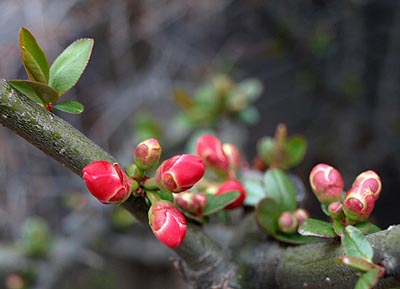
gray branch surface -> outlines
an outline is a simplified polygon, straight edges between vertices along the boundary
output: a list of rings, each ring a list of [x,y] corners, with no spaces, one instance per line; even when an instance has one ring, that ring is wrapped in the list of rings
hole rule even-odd
[[[340,246],[337,242],[322,242],[294,247],[286,247],[260,234],[252,221],[237,229],[236,243],[229,248],[224,248],[206,236],[200,227],[189,223],[187,235],[184,241],[175,251],[180,258],[175,264],[182,271],[184,278],[196,288],[226,288],[248,289],[257,288],[331,288],[352,289],[357,279],[357,272],[336,262],[337,257],[343,255]],[[115,163],[115,159],[66,122],[11,88],[5,80],[0,80],[0,120],[3,125],[9,128],[80,176],[82,168],[90,162],[101,159]],[[368,237],[374,248],[374,259],[385,267],[388,275],[380,281],[376,288],[392,288],[400,285],[400,225],[369,236]],[[122,206],[129,211],[143,224],[147,224],[147,207],[142,199],[130,197]]]

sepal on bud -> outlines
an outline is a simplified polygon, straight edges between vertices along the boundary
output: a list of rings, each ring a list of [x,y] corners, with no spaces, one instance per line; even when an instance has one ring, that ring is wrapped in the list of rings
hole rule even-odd
[[[214,195],[221,195],[228,192],[234,191],[238,191],[241,193],[240,194],[237,199],[225,207],[225,209],[234,209],[239,207],[243,205],[245,197],[246,197],[246,190],[242,184],[242,183],[237,180],[228,180],[221,184],[216,194]]]
[[[158,184],[160,188],[173,193],[179,193],[188,190],[202,178],[205,172],[205,166],[203,161],[198,157],[194,155],[186,154],[177,155],[163,162],[157,170],[156,173],[156,179]]]
[[[146,170],[151,168],[158,163],[161,155],[161,147],[159,143],[156,139],[152,138],[150,138],[138,144],[135,150],[135,162],[138,167],[143,170]]]
[[[148,214],[149,220],[149,224],[154,234],[158,239],[162,243],[171,248],[175,248],[181,244],[185,237],[187,229],[186,220],[182,213],[171,203],[167,201],[159,201],[152,205],[149,210]]]
[[[320,163],[313,168],[310,174],[309,178],[311,187],[313,191],[318,199],[322,204],[329,204],[339,200],[343,192],[344,184],[343,178],[338,170],[331,166],[326,164]]]
[[[174,199],[175,201],[178,206],[179,207],[185,211],[189,212],[195,216],[201,216],[207,204],[207,198],[206,194],[199,192],[201,193],[193,193],[189,191],[174,195]]]
[[[88,189],[94,197],[95,197],[101,202],[107,204],[117,204],[126,200],[130,195],[132,187],[132,182],[129,178],[123,171],[119,164],[116,163],[112,164],[104,160],[99,160],[91,163],[84,167],[82,171],[83,175],[82,176]]]

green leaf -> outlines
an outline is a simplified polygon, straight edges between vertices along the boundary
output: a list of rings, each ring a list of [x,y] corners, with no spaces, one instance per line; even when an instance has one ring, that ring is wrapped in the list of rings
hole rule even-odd
[[[258,110],[253,106],[249,106],[244,109],[239,111],[238,114],[238,119],[244,123],[249,125],[253,125],[257,123],[260,119],[260,115]]]
[[[328,215],[326,216],[330,217],[330,212],[329,214],[328,207],[330,205],[326,204],[321,204],[321,209],[325,215]]]
[[[28,29],[22,27],[20,30],[20,43],[21,55],[24,66],[28,75],[31,80],[40,82],[44,83],[48,83],[49,77],[49,65],[46,56],[33,35]]]
[[[70,100],[72,101],[66,101],[60,102],[52,106],[56,109],[58,110],[74,114],[79,114],[83,112],[84,111],[84,107],[80,102],[74,101]]]
[[[337,220],[333,220],[333,228],[335,232],[338,236],[342,236],[344,228],[344,227],[341,222]]]
[[[257,145],[258,151],[258,153],[267,164],[271,164],[273,161],[272,152],[274,148],[275,144],[275,140],[273,138],[269,137],[265,137],[261,138]]]
[[[275,235],[272,236],[279,241],[291,244],[297,245],[310,243],[317,242],[319,238],[303,236],[297,233],[288,235],[286,234],[281,234],[279,233]]]
[[[267,196],[274,199],[282,211],[289,211],[293,212],[296,208],[297,201],[296,198],[296,191],[294,185],[286,173],[279,169],[271,169],[266,171],[264,175],[265,190]]]
[[[302,136],[296,136],[289,138],[286,144],[286,148],[288,152],[288,159],[285,167],[288,168],[298,165],[303,159],[307,149],[307,143],[306,139]]]
[[[380,275],[379,269],[375,269],[367,272],[362,275],[361,276],[356,284],[354,289],[372,289],[377,283],[379,279],[379,273]]]
[[[159,189],[158,194],[163,200],[166,200],[172,203],[174,202],[173,194],[171,192],[167,192],[162,190],[160,190]]]
[[[247,79],[245,80],[240,82],[238,86],[239,89],[245,94],[248,99],[248,100],[253,101],[257,99],[261,94],[263,90],[263,88],[262,84],[259,80],[255,79]]]
[[[81,76],[88,63],[93,47],[94,42],[93,39],[79,39],[67,47],[56,59],[50,68],[49,84],[61,95],[65,93],[73,87],[77,82]]]
[[[367,222],[362,222],[355,225],[354,226],[358,229],[365,235],[375,233],[381,231],[381,229],[377,226],[371,223]]]
[[[243,181],[243,184],[246,189],[246,193],[245,204],[251,206],[256,206],[262,199],[266,197],[265,189],[260,181],[252,179],[247,179]]]
[[[357,257],[365,260],[371,262],[373,255],[373,250],[371,246],[362,233],[356,227],[350,226],[345,226],[344,233],[342,239],[342,244],[345,254],[345,255]]]
[[[383,272],[380,274],[383,274],[384,268],[371,262],[365,260],[357,257],[351,256],[341,256],[338,258],[338,262],[364,272],[367,272],[371,270],[378,269]]]
[[[278,220],[282,212],[283,212],[274,199],[268,197],[261,200],[256,207],[255,214],[256,220],[260,227],[264,230],[271,235],[276,235],[278,230]]]
[[[175,88],[173,91],[173,95],[175,103],[183,110],[187,110],[193,107],[193,101],[190,95],[186,90],[178,88]]]
[[[224,207],[228,205],[234,201],[240,196],[240,192],[236,191],[231,191],[233,192],[228,192],[218,196],[210,195],[207,196],[208,199],[207,204],[205,210],[204,208],[203,216],[209,215],[223,209]]]
[[[319,220],[315,219],[308,219],[302,223],[300,226],[298,230],[299,233],[304,236],[311,236],[323,238],[336,238],[337,236],[333,228],[333,224]]]
[[[58,93],[54,89],[47,85],[39,82],[34,82],[26,80],[9,80],[10,85],[34,101],[46,105],[57,100],[59,97]]]

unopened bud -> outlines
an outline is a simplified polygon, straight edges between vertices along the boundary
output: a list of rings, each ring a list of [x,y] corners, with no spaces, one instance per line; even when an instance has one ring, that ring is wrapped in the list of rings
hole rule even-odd
[[[177,205],[182,209],[194,215],[195,216],[201,216],[207,204],[207,196],[203,193],[193,193],[189,191],[188,191],[178,194],[174,195],[174,199]]]
[[[313,168],[311,172],[309,177],[310,183],[312,189],[319,201],[323,204],[328,204],[339,200],[343,192],[344,184],[343,178],[338,170],[331,166],[326,164],[320,163]]]
[[[240,192],[240,195],[231,203],[224,208],[226,209],[234,209],[242,206],[244,202],[244,200],[246,196],[246,190],[242,184],[242,183],[237,180],[228,180],[220,185],[216,194],[214,195],[221,195],[229,192],[236,191]]]
[[[332,219],[337,220],[341,220],[344,216],[343,206],[341,202],[337,201],[336,201],[329,204],[328,209],[329,214]]]
[[[107,204],[113,203],[114,204],[120,203],[126,200],[130,195],[132,187],[132,182],[117,163],[112,164],[103,160],[99,160],[89,164],[82,169],[83,174],[82,176],[88,189],[94,197],[95,197],[101,202]]]
[[[170,248],[174,248],[180,245],[184,239],[187,229],[186,220],[182,213],[171,203],[167,201],[161,201],[152,205],[149,210],[148,214],[149,220],[149,224],[154,234],[159,240],[161,242]]]
[[[207,167],[218,172],[223,173],[227,173],[229,166],[229,161],[226,155],[225,155],[221,141],[216,137],[210,134],[206,134],[198,138],[196,145],[196,153],[205,163]]]
[[[177,155],[163,162],[157,170],[156,173],[156,179],[158,184],[160,188],[170,192],[177,193],[185,191],[189,189],[201,179],[205,173],[205,166],[203,161],[198,157],[194,155],[186,154]]]
[[[152,138],[150,138],[138,144],[135,150],[135,162],[140,169],[145,170],[152,168],[152,167],[158,163],[161,155],[161,147],[159,143],[156,139]]]
[[[296,232],[298,225],[298,221],[296,217],[295,217],[293,213],[287,211],[287,212],[282,213],[278,220],[278,227],[281,232],[288,234],[292,234]]]
[[[223,151],[225,154],[228,160],[229,165],[229,169],[235,171],[240,168],[241,162],[241,154],[239,150],[235,145],[228,143],[224,143],[223,146]]]
[[[310,218],[310,214],[309,213],[306,209],[300,208],[296,210],[295,209],[294,213],[293,213],[297,220],[298,221],[298,225],[300,225],[306,220]]]
[[[346,193],[343,205],[344,213],[348,220],[353,223],[362,222],[367,220],[374,208],[375,204],[375,198],[372,193],[366,194],[365,191],[359,190],[361,189],[357,187],[353,187]]]
[[[358,187],[363,189],[364,190],[369,190],[373,195],[376,201],[378,199],[382,188],[382,183],[380,178],[378,174],[372,170],[368,170],[358,175],[353,184],[353,187]]]

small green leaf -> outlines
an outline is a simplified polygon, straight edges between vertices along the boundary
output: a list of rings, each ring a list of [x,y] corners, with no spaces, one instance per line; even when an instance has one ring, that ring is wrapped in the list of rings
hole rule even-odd
[[[354,226],[358,229],[365,235],[371,234],[374,233],[381,231],[381,229],[377,226],[369,222],[362,222],[355,225]]]
[[[64,101],[53,105],[53,109],[54,108],[58,110],[74,114],[79,114],[83,112],[84,110],[84,106],[80,103],[76,101],[72,101]]]
[[[307,149],[307,143],[306,139],[302,136],[296,136],[289,138],[286,144],[286,148],[288,153],[288,159],[285,167],[288,168],[298,165],[303,159]]]
[[[326,204],[321,204],[321,209],[325,215],[328,215],[326,216],[330,217],[330,212],[329,214],[328,207],[330,205]]]
[[[342,244],[345,254],[345,255],[357,257],[365,260],[371,262],[373,255],[373,250],[371,246],[362,233],[356,227],[350,226],[345,226],[344,233],[342,239]]]
[[[45,84],[38,82],[34,82],[26,80],[9,80],[10,85],[34,101],[46,105],[57,100],[59,96],[57,92],[49,86]]]
[[[384,268],[371,262],[365,260],[357,257],[351,256],[342,256],[338,258],[338,262],[364,272],[367,272],[371,270],[378,269],[383,272],[381,273],[383,276]]]
[[[295,211],[297,202],[296,197],[296,190],[294,185],[286,173],[279,169],[271,169],[266,171],[264,175],[265,190],[267,196],[274,199],[282,211]]]
[[[238,119],[244,123],[249,125],[253,125],[257,123],[260,119],[260,115],[258,110],[253,106],[249,106],[239,111],[237,117],[238,115]]]
[[[274,199],[268,197],[261,200],[256,207],[255,214],[256,220],[260,227],[264,230],[271,235],[276,235],[278,230],[278,220],[282,212],[283,212]]]
[[[243,184],[246,189],[246,193],[245,204],[251,206],[256,206],[262,199],[266,197],[265,189],[260,181],[251,179],[247,179],[243,181]]]
[[[158,195],[162,198],[160,199],[166,200],[172,203],[174,202],[173,194],[170,192],[168,192],[161,190],[159,192],[158,190]]]
[[[275,140],[273,138],[269,137],[264,137],[262,138],[261,138],[257,145],[258,153],[267,164],[271,164],[273,161],[272,152],[274,148],[275,144]]]
[[[324,238],[336,238],[337,236],[333,228],[333,224],[319,220],[315,219],[308,219],[302,223],[300,226],[298,230],[299,233],[304,236],[310,236]]]
[[[228,192],[218,196],[210,195],[207,196],[208,199],[206,207],[202,215],[204,216],[209,215],[223,209],[224,207],[228,205],[234,201],[240,196],[240,192],[236,191],[231,191],[233,192]]]
[[[49,77],[49,66],[48,61],[45,54],[33,35],[28,29],[22,27],[20,30],[20,44],[22,60],[28,75],[31,80],[40,82],[44,83],[48,83]]]
[[[263,90],[263,88],[262,84],[259,80],[255,79],[247,79],[245,80],[240,82],[238,86],[239,89],[245,94],[248,99],[248,100],[253,101],[257,99],[261,94]]]
[[[56,59],[50,68],[49,84],[61,95],[65,93],[73,87],[77,82],[81,76],[88,63],[93,47],[94,39],[79,39],[67,47]]]
[[[333,227],[335,232],[338,236],[342,236],[344,228],[344,227],[341,222],[337,220],[333,220]]]
[[[379,278],[380,271],[379,273],[379,269],[375,269],[367,272],[360,276],[359,280],[357,282],[354,289],[372,289],[377,283],[380,277]]]
[[[193,106],[193,101],[191,97],[187,91],[183,89],[177,88],[176,87],[173,91],[173,96],[176,103],[182,110],[186,110],[192,108]]]
[[[275,235],[272,236],[279,241],[291,244],[297,245],[310,243],[317,242],[319,238],[303,236],[297,233],[288,235],[286,234],[279,234],[279,233]]]

